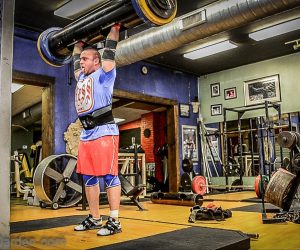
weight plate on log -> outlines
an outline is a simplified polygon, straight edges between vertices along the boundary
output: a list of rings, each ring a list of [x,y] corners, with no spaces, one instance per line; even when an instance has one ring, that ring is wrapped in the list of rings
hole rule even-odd
[[[197,194],[204,195],[206,192],[206,181],[205,177],[201,176],[197,176],[193,178],[192,183],[192,191]]]
[[[137,14],[141,19],[145,21],[149,21],[154,24],[157,25],[162,25],[166,24],[170,22],[175,18],[177,11],[177,2],[175,1],[171,3],[169,2],[171,1],[163,1],[165,6],[163,9],[162,7],[154,3],[159,1],[158,0],[154,1],[155,0],[132,0],[132,3],[135,10]],[[164,9],[167,8],[168,10]]]
[[[201,206],[202,206],[203,202],[203,196],[199,194],[197,194],[197,196],[195,198],[195,204]]]

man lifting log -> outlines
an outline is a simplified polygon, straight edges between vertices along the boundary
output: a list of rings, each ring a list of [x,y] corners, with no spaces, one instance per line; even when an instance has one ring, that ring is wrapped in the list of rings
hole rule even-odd
[[[79,225],[74,228],[75,231],[82,231],[92,229],[100,228],[96,235],[109,235],[121,232],[121,224],[118,219],[121,193],[120,181],[118,175],[118,157],[119,131],[112,114],[112,96],[116,73],[115,53],[119,36],[120,24],[115,24],[111,29],[107,37],[103,51],[102,57],[96,48],[90,47],[82,48],[84,44],[80,42],[75,44],[73,52],[74,73],[77,83],[75,94],[75,105],[78,116],[84,128],[81,133],[78,150],[77,173],[82,174],[90,213],[86,219]],[[99,179],[100,175],[104,179],[110,208],[110,213],[106,224],[102,227],[102,220],[99,209],[99,198],[100,192]]]

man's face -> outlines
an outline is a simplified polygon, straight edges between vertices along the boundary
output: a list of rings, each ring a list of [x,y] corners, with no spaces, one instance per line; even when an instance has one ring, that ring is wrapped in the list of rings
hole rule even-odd
[[[93,50],[88,49],[83,51],[80,56],[80,64],[82,72],[86,75],[88,75],[92,73],[97,70],[100,66],[99,62],[99,58],[96,56],[96,52]]]

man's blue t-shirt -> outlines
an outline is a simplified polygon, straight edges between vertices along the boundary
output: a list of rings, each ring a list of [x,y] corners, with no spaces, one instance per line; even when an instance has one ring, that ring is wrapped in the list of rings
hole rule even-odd
[[[79,117],[89,114],[96,110],[109,105],[112,104],[112,96],[114,84],[116,76],[116,70],[115,68],[108,72],[103,71],[100,67],[99,69],[88,75],[84,75],[82,72],[79,76],[75,92],[75,106]],[[83,141],[93,140],[103,136],[110,135],[119,135],[118,125],[114,124],[105,124],[107,125],[96,126],[95,128],[88,130],[83,129],[81,133],[80,139]]]

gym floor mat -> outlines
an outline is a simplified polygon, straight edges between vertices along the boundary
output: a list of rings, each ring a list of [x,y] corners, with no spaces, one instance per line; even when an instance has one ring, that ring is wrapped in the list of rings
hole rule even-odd
[[[262,212],[262,204],[258,203],[259,204],[256,204],[240,207],[233,208],[230,210],[234,211],[251,212],[255,212],[259,213]],[[279,208],[278,207],[268,203],[265,204],[265,209],[281,209]]]
[[[262,199],[261,198],[253,197],[254,198],[250,198],[241,200],[241,202],[245,202],[258,203],[262,203]]]
[[[246,250],[250,249],[250,238],[241,232],[232,230],[217,229],[201,227],[191,227],[182,229],[147,237],[106,246],[99,247],[88,249],[91,250],[96,250],[100,249],[102,250],[129,249],[141,249],[145,250],[156,249],[194,249],[209,250],[216,249],[229,250],[233,249]]]
[[[37,220],[33,220],[17,222],[12,222],[11,225],[11,233],[17,233],[47,229],[58,227],[63,227],[71,225],[75,225],[81,223],[86,217],[86,215],[82,216],[83,215],[75,215],[73,216],[69,216],[53,218],[41,219]],[[103,216],[105,220],[105,218],[107,216]]]

